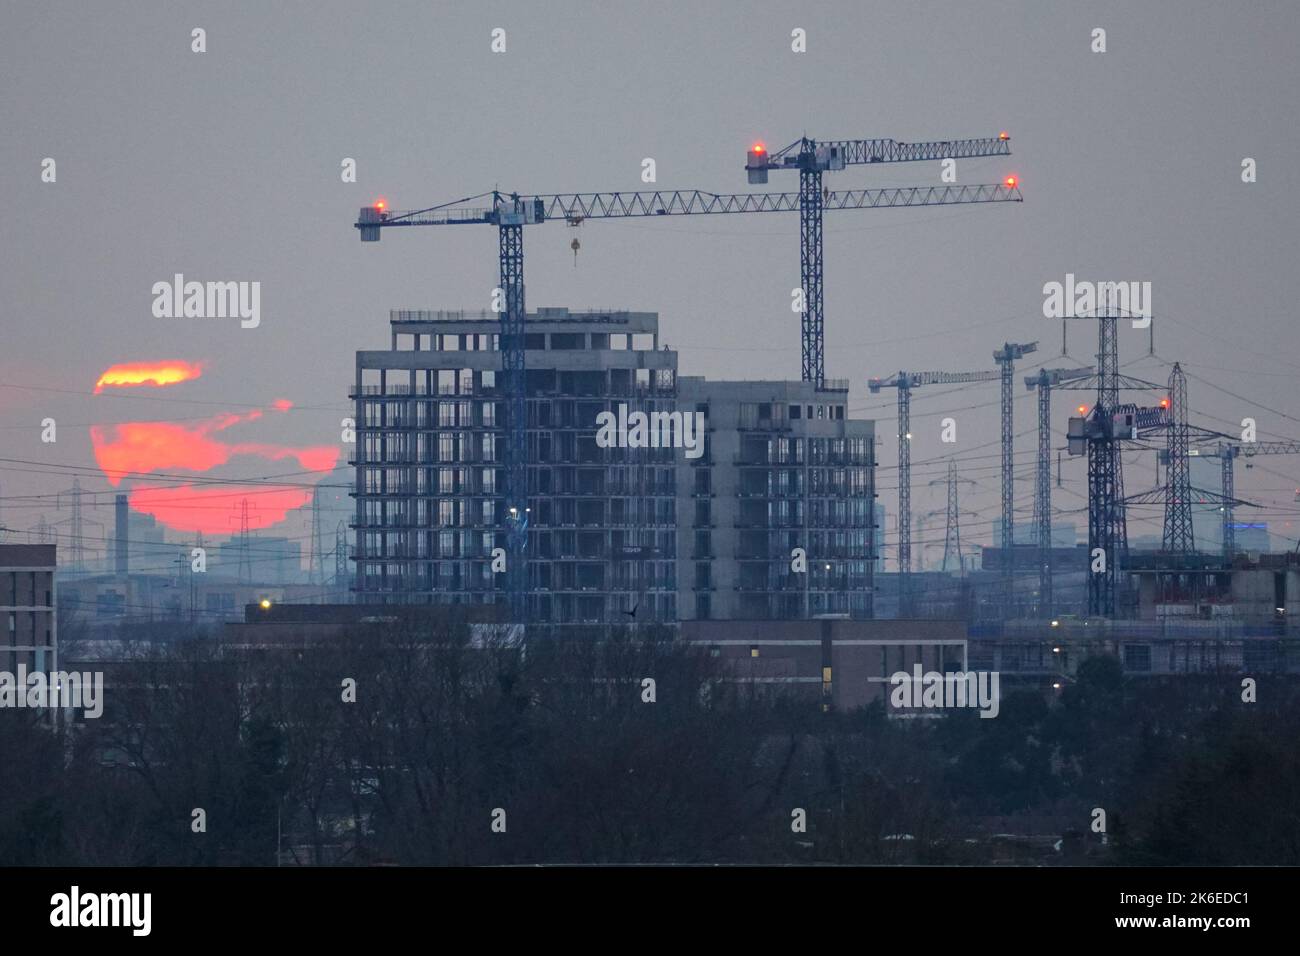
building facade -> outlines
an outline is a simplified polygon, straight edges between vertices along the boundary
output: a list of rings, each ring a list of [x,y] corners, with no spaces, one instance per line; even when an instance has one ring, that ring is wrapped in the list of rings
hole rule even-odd
[[[0,670],[15,674],[19,664],[23,664],[29,673],[39,671],[47,673],[58,670],[58,641],[56,611],[56,546],[51,544],[0,545],[0,619],[5,629]]]
[[[820,702],[825,709],[851,710],[877,702],[887,703],[891,676],[900,671],[909,673],[919,664],[923,670],[944,672],[967,669],[967,628],[956,620],[855,620],[824,618],[793,621],[683,621],[680,629],[682,641],[706,649],[709,656],[719,662],[724,679],[758,693],[786,695]]]
[[[660,347],[656,314],[543,309],[529,314],[526,339],[529,622],[594,624],[727,617],[783,618],[830,612],[869,617],[872,555],[873,424],[847,417],[847,382],[822,391],[806,383],[678,380],[676,352]],[[354,592],[359,603],[495,604],[504,585],[505,533],[500,490],[504,430],[496,313],[393,312],[388,351],[358,351],[352,397],[356,403]],[[790,564],[796,547],[809,557],[808,572],[794,575]],[[652,423],[637,441],[638,415]]]
[[[871,618],[874,574],[874,423],[847,417],[848,382],[830,381],[821,389],[807,382],[713,381],[686,376],[678,384],[683,411],[702,411],[707,422],[708,452],[699,459],[679,461],[679,564],[685,571],[679,588],[686,601],[678,609],[680,619],[797,620],[829,614]]]

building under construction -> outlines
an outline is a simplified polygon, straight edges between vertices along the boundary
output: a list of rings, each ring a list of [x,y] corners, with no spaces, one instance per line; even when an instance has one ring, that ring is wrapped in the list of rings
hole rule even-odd
[[[848,382],[717,382],[678,376],[677,353],[660,345],[655,313],[540,311],[526,315],[527,474],[526,621],[537,623],[671,622],[693,619],[788,619],[830,614],[869,618],[872,610],[874,423],[847,416]],[[497,603],[505,600],[506,526],[501,471],[505,438],[499,316],[493,313],[394,312],[389,350],[356,353],[355,593],[358,603]],[[626,441],[622,423],[640,413],[701,422],[697,446]],[[621,422],[618,442],[599,441],[602,413]]]

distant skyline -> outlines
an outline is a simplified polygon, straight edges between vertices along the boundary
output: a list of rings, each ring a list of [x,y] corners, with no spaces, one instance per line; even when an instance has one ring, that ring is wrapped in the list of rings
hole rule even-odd
[[[831,213],[826,216],[826,373],[852,382],[851,412],[878,420],[880,501],[897,513],[893,393],[867,394],[865,379],[905,369],[989,369],[1003,341],[1040,343],[1017,369],[1017,524],[1031,522],[1035,408],[1021,372],[1094,361],[1096,326],[1074,321],[1061,358],[1061,322],[1043,317],[1043,284],[1064,279],[1151,281],[1155,356],[1146,330],[1120,328],[1125,373],[1162,384],[1174,359],[1187,369],[1193,421],[1232,433],[1253,416],[1261,439],[1300,438],[1300,336],[1295,319],[1295,222],[1300,221],[1294,93],[1300,86],[1300,12],[1293,3],[1253,3],[1249,18],[1226,4],[1179,3],[785,4],[428,4],[8,4],[0,14],[0,86],[5,90],[0,287],[5,346],[0,355],[0,523],[19,530],[65,518],[72,479],[107,505],[113,490],[95,462],[93,429],[110,442],[133,422],[169,422],[150,470],[288,487],[265,533],[308,541],[310,485],[351,481],[341,432],[356,349],[386,348],[390,308],[483,309],[497,280],[496,235],[490,227],[396,230],[363,247],[351,222],[378,195],[396,209],[429,206],[498,187],[523,193],[674,188],[745,192],[744,151],[757,139],[776,149],[801,136],[946,139],[1011,133],[1012,157],[958,162],[959,185],[1019,177],[1024,204]],[[733,379],[799,377],[799,329],[789,293],[800,282],[797,215],[548,224],[525,231],[527,306],[653,310],[684,374]],[[976,485],[962,487],[963,543],[991,543],[998,514],[997,385],[919,388],[912,401],[914,513],[941,509],[948,455]],[[1277,456],[1238,469],[1237,494],[1263,506],[1238,512],[1284,538],[1300,536],[1300,458]],[[152,287],[179,274],[196,281],[260,283],[260,318],[157,318]],[[165,387],[95,388],[113,365],[174,360],[202,365],[203,375]],[[827,173],[830,189],[939,183],[939,163],[918,163]],[[1083,462],[1065,458],[1056,520],[1085,526]],[[1156,484],[1153,453],[1126,455],[1127,492]],[[199,438],[224,461],[194,472],[176,448]],[[1130,536],[1160,534],[1159,507],[1130,510]],[[1058,393],[1052,420],[1061,434],[1079,393]],[[797,190],[797,175],[773,173],[765,191]],[[941,418],[956,418],[958,442],[940,442]],[[791,52],[792,29],[806,30],[807,53]],[[1257,161],[1258,182],[1241,182],[1244,158]],[[1107,52],[1091,52],[1093,29],[1106,29]],[[656,183],[642,183],[643,158],[655,159]],[[205,30],[206,53],[191,52],[193,28]],[[493,29],[506,30],[506,52],[491,52]],[[357,183],[342,182],[343,160],[356,160]],[[56,160],[56,182],[41,182],[44,158]],[[57,422],[57,442],[42,442],[45,418]],[[940,520],[915,545],[943,537]]]

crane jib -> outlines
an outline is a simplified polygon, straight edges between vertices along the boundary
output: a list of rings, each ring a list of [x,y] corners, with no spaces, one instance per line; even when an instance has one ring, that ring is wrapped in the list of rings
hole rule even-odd
[[[552,219],[570,222],[584,219],[800,211],[799,192],[724,194],[690,191],[543,195],[522,198],[517,206],[475,209],[464,208],[423,210],[406,212],[382,212],[374,207],[363,207],[355,224],[365,241],[377,240],[380,227],[471,224],[516,225],[538,224]],[[821,207],[826,211],[877,208],[897,208],[976,203],[1023,202],[1020,188],[999,183],[827,191]]]

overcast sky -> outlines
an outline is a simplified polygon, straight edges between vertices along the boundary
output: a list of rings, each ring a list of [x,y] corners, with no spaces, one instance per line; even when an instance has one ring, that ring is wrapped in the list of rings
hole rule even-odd
[[[715,3],[425,3],[5,3],[0,10],[0,244],[0,435],[0,515],[13,528],[63,517],[43,495],[71,484],[70,466],[94,467],[87,425],[143,419],[191,419],[288,398],[297,408],[263,421],[244,440],[302,446],[337,444],[356,348],[386,348],[389,308],[484,308],[497,281],[496,233],[486,226],[394,231],[363,247],[351,225],[359,207],[382,194],[397,209],[431,205],[497,187],[524,192],[639,189],[642,158],[656,159],[658,186],[745,192],[744,151],[757,138],[776,149],[799,137],[945,139],[1011,133],[1014,156],[959,162],[961,184],[1021,177],[1024,204],[829,213],[826,222],[826,375],[852,380],[852,406],[879,421],[881,501],[896,510],[893,394],[868,395],[864,380],[899,370],[992,368],[991,351],[1005,340],[1041,342],[1023,367],[1093,362],[1095,325],[1076,322],[1063,360],[1060,323],[1042,317],[1043,284],[1074,272],[1079,278],[1152,281],[1157,359],[1146,359],[1147,333],[1123,328],[1119,346],[1130,373],[1163,382],[1169,360],[1187,363],[1194,420],[1214,428],[1255,416],[1262,438],[1300,437],[1300,353],[1295,311],[1300,6],[1288,3]],[[576,267],[562,223],[527,230],[527,305],[657,310],[662,341],[679,351],[681,372],[719,378],[798,378],[800,336],[789,293],[799,282],[797,215],[587,222]],[[964,488],[968,541],[989,541],[997,506],[996,385],[916,392],[912,414],[916,512],[942,507],[943,456],[954,451],[977,486]],[[261,327],[245,330],[234,320],[154,318],[150,286],[179,272],[191,279],[261,281]],[[201,380],[137,399],[89,395],[100,373],[114,363],[169,358],[205,362]],[[1238,494],[1268,505],[1259,515],[1280,532],[1295,511],[1300,459],[1280,456],[1238,473]],[[938,162],[828,173],[830,188],[938,182]],[[1028,522],[1032,505],[1033,397],[1018,387],[1018,521]],[[1068,462],[1058,508],[1081,507],[1084,467]],[[1129,493],[1153,484],[1152,453],[1130,456]],[[1129,534],[1160,533],[1158,509],[1132,514]],[[230,472],[250,478],[289,469],[252,458]],[[958,445],[938,441],[942,413],[958,419]],[[763,190],[796,190],[798,175],[777,173]],[[41,443],[40,419],[59,421],[58,443]],[[340,182],[342,158],[356,158],[358,183]],[[1258,183],[1241,182],[1242,158],[1258,160]],[[1076,398],[1062,395],[1053,415],[1059,430]],[[41,183],[42,158],[57,160],[57,183]],[[206,29],[207,53],[191,53],[192,28]],[[807,53],[791,52],[792,29],[807,30]],[[1106,29],[1106,53],[1090,52],[1095,27]],[[494,27],[506,30],[506,53],[490,51]],[[108,491],[103,478],[83,475],[86,489]],[[290,517],[285,532],[303,534],[301,516]]]

